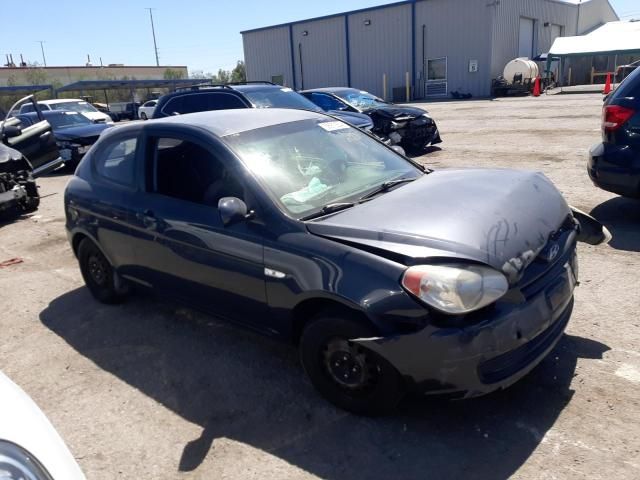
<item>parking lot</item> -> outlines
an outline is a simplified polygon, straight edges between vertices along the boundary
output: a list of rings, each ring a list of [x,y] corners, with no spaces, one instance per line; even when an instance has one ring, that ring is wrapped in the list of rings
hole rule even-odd
[[[438,122],[444,143],[418,160],[433,168],[488,167],[533,169],[545,172],[574,206],[591,213],[610,228],[614,238],[608,246],[579,246],[581,286],[576,290],[576,305],[567,332],[555,350],[527,377],[508,390],[474,400],[450,402],[440,399],[410,399],[395,416],[380,419],[360,418],[337,410],[319,397],[304,376],[295,350],[154,297],[136,296],[123,305],[107,306],[95,302],[85,288],[64,231],[63,192],[70,173],[55,173],[39,180],[42,205],[36,213],[0,226],[0,261],[18,257],[23,262],[0,269],[2,299],[0,369],[32,396],[63,437],[89,479],[138,478],[322,478],[326,479],[523,478],[640,478],[640,318],[637,313],[640,305],[640,202],[624,199],[595,188],[587,177],[585,165],[588,147],[600,139],[601,94],[583,94],[422,104]]]

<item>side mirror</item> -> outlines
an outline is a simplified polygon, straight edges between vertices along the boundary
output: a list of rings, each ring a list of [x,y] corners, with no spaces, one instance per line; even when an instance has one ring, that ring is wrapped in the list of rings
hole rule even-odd
[[[4,126],[3,133],[4,137],[9,138],[20,136],[22,133],[21,127],[13,125],[6,125],[8,126]]]
[[[253,218],[253,212],[248,212],[246,204],[240,199],[236,197],[224,197],[219,200],[218,205],[219,214],[224,227],[232,225],[241,221],[247,220]]]
[[[394,146],[389,147],[397,153],[403,156],[406,156],[406,152],[405,151],[401,146],[397,145],[392,145]]]

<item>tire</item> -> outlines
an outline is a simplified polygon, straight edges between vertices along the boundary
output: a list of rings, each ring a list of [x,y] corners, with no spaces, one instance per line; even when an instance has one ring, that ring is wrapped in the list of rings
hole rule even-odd
[[[97,246],[90,239],[83,239],[78,248],[78,257],[80,269],[84,280],[87,287],[95,298],[99,301],[106,304],[112,304],[119,303],[125,299],[126,292],[123,286],[117,287],[116,282],[116,275],[113,268]]]
[[[148,118],[145,112],[141,112],[140,117],[143,120],[147,120]]]
[[[40,199],[36,184],[34,180],[31,180],[26,183],[25,188],[27,195],[23,207],[23,211],[26,213],[30,213],[36,211],[39,207]]]
[[[374,416],[389,414],[396,408],[404,393],[403,382],[395,368],[375,353],[347,341],[350,339],[376,336],[375,331],[358,320],[339,313],[335,314],[328,312],[313,319],[303,331],[299,345],[301,361],[304,369],[313,385],[325,399],[340,408],[359,415]],[[337,378],[347,378],[349,371],[356,372],[355,367],[358,371],[344,383]]]

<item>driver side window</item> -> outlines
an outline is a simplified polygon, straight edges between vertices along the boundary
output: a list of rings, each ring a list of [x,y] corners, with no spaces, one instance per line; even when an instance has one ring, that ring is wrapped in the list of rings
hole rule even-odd
[[[152,191],[158,194],[181,200],[213,207],[217,207],[219,200],[224,197],[236,197],[244,200],[244,189],[242,185],[223,163],[210,151],[199,144],[175,137],[159,137],[150,139],[152,157],[148,163],[152,166],[149,182]]]
[[[333,97],[332,96],[320,93],[311,93],[311,100],[317,105],[321,108],[326,111],[333,110],[346,110],[347,106],[343,103]]]

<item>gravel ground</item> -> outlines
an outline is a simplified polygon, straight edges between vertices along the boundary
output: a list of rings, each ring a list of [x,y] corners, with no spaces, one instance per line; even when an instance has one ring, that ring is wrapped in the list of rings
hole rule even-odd
[[[640,204],[596,189],[585,176],[586,149],[599,139],[601,95],[569,95],[527,98],[434,103],[425,106],[438,121],[444,142],[441,148],[419,159],[432,167],[507,167],[540,170],[550,177],[573,205],[592,213],[610,227],[615,239],[606,247],[579,246],[581,285],[576,292],[576,306],[566,334],[555,350],[530,375],[506,391],[469,401],[417,400],[406,402],[395,416],[382,419],[360,418],[338,411],[319,398],[304,377],[293,349],[152,297],[135,297],[122,306],[105,307],[95,302],[85,288],[64,234],[62,193],[69,175],[60,174],[41,179],[42,206],[37,213],[0,226],[0,261],[19,256],[25,262],[0,269],[1,314],[0,368],[33,397],[63,436],[89,479],[140,478],[344,479],[505,478],[640,478],[640,318],[637,311],[640,304]]]

